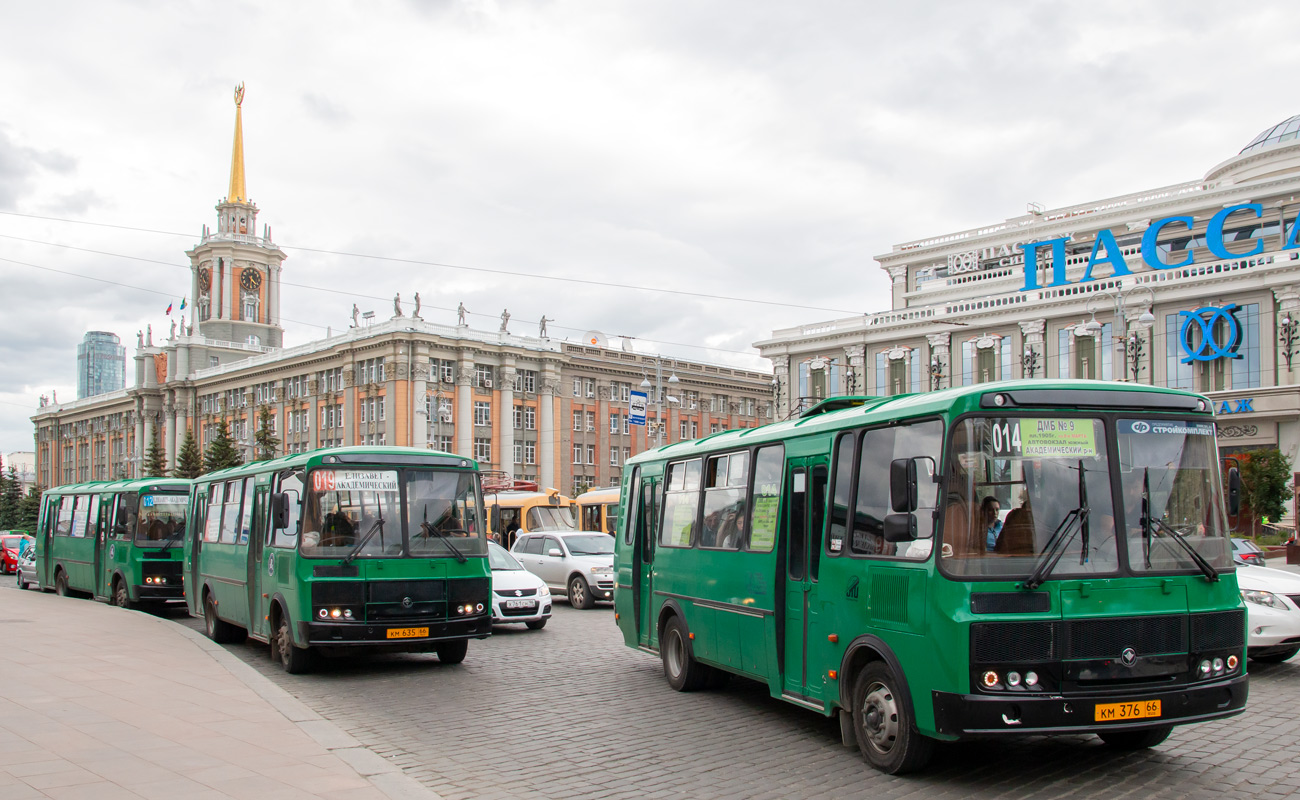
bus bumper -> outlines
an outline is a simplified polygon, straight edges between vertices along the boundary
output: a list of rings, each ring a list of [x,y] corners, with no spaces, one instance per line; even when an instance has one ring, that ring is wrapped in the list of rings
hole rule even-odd
[[[964,695],[934,691],[933,698],[936,732],[948,736],[1010,734],[1094,733],[1113,729],[1130,730],[1193,723],[1235,715],[1244,710],[1248,692],[1248,676],[1241,675],[1231,679],[1169,689],[1137,693],[1091,694],[1084,696],[1008,696]],[[1096,722],[1094,710],[1096,705],[1119,702],[1142,702],[1152,700],[1161,701],[1161,716],[1121,722]]]
[[[359,623],[332,623],[298,622],[298,639],[314,647],[389,647],[400,650],[418,649],[422,645],[457,639],[486,637],[491,631],[491,615],[486,613],[469,619],[419,622],[408,625]],[[389,636],[390,631],[406,632],[427,627],[428,633],[424,636]]]
[[[184,591],[182,586],[178,585],[173,586],[167,585],[162,586],[141,584],[134,587],[137,600],[142,602],[175,600],[179,601],[184,599]]]

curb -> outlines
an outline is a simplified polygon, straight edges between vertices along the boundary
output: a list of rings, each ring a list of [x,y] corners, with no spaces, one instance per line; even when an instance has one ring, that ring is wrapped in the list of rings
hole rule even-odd
[[[383,795],[394,800],[444,800],[441,796],[409,776],[400,769],[364,746],[348,733],[307,706],[241,660],[200,633],[166,619],[142,612],[136,612],[186,637],[216,662],[317,743],[351,767]]]

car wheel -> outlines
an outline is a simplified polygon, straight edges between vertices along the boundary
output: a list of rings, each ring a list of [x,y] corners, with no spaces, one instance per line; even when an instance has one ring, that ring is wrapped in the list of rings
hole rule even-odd
[[[24,580],[21,571],[17,577],[17,584],[18,588],[22,590],[26,590],[29,586],[28,582]]]
[[[204,617],[207,636],[213,641],[219,643],[230,643],[236,639],[235,627],[229,623],[220,619],[217,615],[216,603],[209,595],[204,602]]]
[[[592,607],[595,601],[591,594],[589,587],[585,579],[579,575],[575,575],[570,581],[568,587],[568,598],[572,607],[580,609],[588,609]]]
[[[66,572],[61,570],[56,574],[55,583],[55,590],[57,595],[61,597],[69,597],[71,593]]]
[[[1288,660],[1296,655],[1300,651],[1300,647],[1294,647],[1283,651],[1270,653],[1262,655],[1250,655],[1251,660],[1261,663],[1280,663]]]
[[[290,674],[301,674],[310,671],[313,652],[308,648],[299,648],[293,644],[289,620],[287,614],[281,616],[280,623],[276,638],[276,650],[284,670]]]
[[[114,581],[112,598],[113,604],[125,609],[132,609],[134,605],[129,597],[129,591],[124,580],[119,578]]]
[[[547,625],[547,619],[543,618],[543,619],[528,621],[525,623],[527,628],[531,630],[541,630]]]
[[[468,644],[468,640],[462,639],[460,640],[442,642],[435,645],[435,649],[440,662],[447,664],[459,664],[465,659],[467,652]]]
[[[708,684],[712,671],[708,666],[700,663],[694,659],[684,625],[677,616],[672,616],[665,625],[660,644],[665,676],[673,690],[684,692],[693,691],[703,688]]]
[[[1113,731],[1096,734],[1110,748],[1118,750],[1138,750],[1150,748],[1158,745],[1165,741],[1173,730],[1173,725],[1134,731]]]
[[[902,693],[902,684],[884,661],[872,661],[859,672],[853,688],[853,726],[859,748],[865,759],[875,768],[888,774],[901,774],[922,768],[929,761],[933,751],[934,740],[920,734],[909,712]]]

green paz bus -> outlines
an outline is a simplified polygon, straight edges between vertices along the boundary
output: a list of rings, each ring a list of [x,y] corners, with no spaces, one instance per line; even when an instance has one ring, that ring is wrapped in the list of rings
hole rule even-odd
[[[183,599],[180,543],[185,531],[190,480],[152,478],[140,480],[70,484],[43,492],[37,537],[36,569],[41,587],[54,587],[58,595],[85,594],[129,609],[139,603],[160,603]]]
[[[924,767],[936,741],[1006,734],[1096,733],[1111,747],[1135,749],[1159,745],[1175,726],[1238,714],[1246,705],[1245,617],[1231,560],[1211,403],[1197,394],[1120,383],[1038,380],[990,384],[893,397],[832,398],[794,420],[658,448],[628,461],[616,553],[615,615],[627,645],[661,656],[669,685],[680,691],[702,688],[731,672],[767,683],[773,696],[839,719],[843,741],[883,772],[900,773]],[[1241,481],[1230,470],[1228,505],[1236,504]]]
[[[190,498],[191,525],[184,546],[184,575],[189,614],[205,619],[207,636],[220,643],[246,635],[265,644],[290,674],[308,670],[316,654],[435,651],[443,663],[459,663],[466,656],[468,639],[488,637],[491,624],[490,581],[478,463],[456,455],[400,447],[345,447],[313,451],[214,472],[195,479]]]

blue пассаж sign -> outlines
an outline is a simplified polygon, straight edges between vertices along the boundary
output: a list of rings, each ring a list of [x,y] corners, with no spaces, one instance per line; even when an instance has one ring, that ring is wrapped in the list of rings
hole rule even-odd
[[[1025,254],[1023,267],[1024,283],[1021,291],[1069,285],[1066,275],[1066,243],[1072,240],[1069,236],[1017,245]],[[1078,283],[1084,283],[1103,277],[1114,277],[1133,274],[1112,232],[1108,228],[1098,231],[1087,269]],[[1160,219],[1152,223],[1144,232],[1141,245],[1142,260],[1152,270],[1165,270],[1191,266],[1196,258],[1195,247],[1189,247],[1186,256],[1176,264],[1161,262],[1158,247],[1160,234],[1165,228],[1184,225],[1190,236],[1195,224],[1195,217],[1180,215]],[[1250,212],[1257,218],[1262,218],[1262,203],[1246,203],[1223,208],[1210,219],[1205,234],[1205,245],[1216,259],[1250,258],[1263,252],[1264,242],[1258,239],[1249,252],[1234,254],[1227,250],[1224,238],[1224,227],[1229,217],[1239,212]],[[1043,287],[1038,282],[1039,252],[1046,249],[1050,252],[1052,281]],[[1300,215],[1296,216],[1282,250],[1300,249]],[[1109,264],[1111,276],[1093,276],[1093,268]]]

